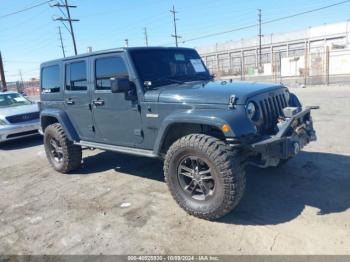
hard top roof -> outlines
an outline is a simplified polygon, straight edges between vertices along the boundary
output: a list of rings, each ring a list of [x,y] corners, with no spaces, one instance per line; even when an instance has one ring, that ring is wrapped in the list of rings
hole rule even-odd
[[[181,50],[193,50],[193,48],[177,47],[127,47],[123,48],[117,48],[102,50],[91,52],[81,54],[74,56],[65,57],[65,58],[56,59],[44,62],[40,65],[48,64],[49,62],[50,64],[55,62],[66,61],[76,59],[83,58],[96,55],[108,54],[109,53],[122,52],[136,50],[141,50],[139,51],[146,50],[172,50],[176,49]]]

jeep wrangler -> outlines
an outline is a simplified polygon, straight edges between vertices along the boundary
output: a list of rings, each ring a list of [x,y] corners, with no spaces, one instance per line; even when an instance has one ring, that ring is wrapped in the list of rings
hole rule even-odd
[[[142,47],[117,49],[89,53],[47,62],[41,65],[41,89],[40,116],[46,154],[49,162],[56,171],[68,173],[80,167],[82,162],[82,148],[95,148],[148,157],[163,158],[165,180],[173,197],[179,205],[191,215],[210,220],[220,218],[234,209],[242,198],[246,186],[245,166],[249,164],[261,167],[278,166],[294,156],[307,144],[316,138],[310,111],[317,107],[302,107],[297,97],[283,85],[232,81],[215,81],[195,50],[187,48]]]

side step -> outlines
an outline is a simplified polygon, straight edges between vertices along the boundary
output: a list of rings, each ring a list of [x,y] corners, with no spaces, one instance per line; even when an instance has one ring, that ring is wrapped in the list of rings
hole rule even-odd
[[[103,144],[94,142],[85,141],[81,141],[79,142],[75,142],[74,144],[88,147],[93,148],[104,149],[102,150],[113,151],[128,154],[143,156],[155,158],[159,157],[150,150],[147,150],[135,148],[119,146]]]

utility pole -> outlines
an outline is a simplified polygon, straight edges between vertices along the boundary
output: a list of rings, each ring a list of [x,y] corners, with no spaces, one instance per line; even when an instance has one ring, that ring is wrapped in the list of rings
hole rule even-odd
[[[259,70],[262,70],[262,35],[263,37],[262,32],[262,18],[261,9],[258,9],[258,14],[259,30],[259,36],[258,34],[259,40],[259,61],[258,66],[259,64]]]
[[[52,7],[58,7],[64,17],[60,17],[53,20],[60,21],[61,21],[71,35],[73,43],[75,55],[77,55],[77,49],[76,45],[75,36],[73,28],[72,22],[77,22],[81,20],[77,19],[72,19],[70,13],[70,8],[76,8],[77,6],[70,5],[68,4],[68,0],[64,0],[65,2],[65,4],[55,3],[57,4],[52,5]],[[59,8],[64,7],[66,10],[66,14]],[[68,21],[69,25],[69,28],[66,26],[65,21]]]
[[[2,90],[3,92],[7,91],[7,86],[5,77],[4,70],[3,62],[1,52],[0,53],[0,75],[2,86]]]
[[[18,92],[23,92],[24,90],[24,84],[22,74],[21,68],[19,71],[20,81],[18,82],[20,82],[18,86],[17,87],[18,91],[17,89]]]
[[[175,8],[173,4],[173,9],[168,11],[171,12],[173,15],[174,32],[174,34],[170,35],[175,38],[175,43],[177,48],[178,46],[178,39],[182,37],[177,34],[177,30],[176,21],[180,19],[177,19],[176,17],[176,13],[177,13],[179,12],[175,11]]]
[[[23,83],[23,81],[22,72],[20,68],[19,73],[21,82]]]
[[[62,50],[63,56],[64,57],[66,57],[65,53],[65,49],[63,43],[61,31],[61,27],[59,25],[58,30],[59,30],[60,42],[61,46],[60,44]]]
[[[148,48],[148,37],[147,28],[145,27],[144,29],[145,43]]]

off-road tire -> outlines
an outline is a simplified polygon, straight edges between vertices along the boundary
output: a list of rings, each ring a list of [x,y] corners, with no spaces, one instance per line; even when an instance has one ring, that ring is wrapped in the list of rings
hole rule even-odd
[[[74,145],[73,142],[68,139],[62,127],[58,122],[54,124],[50,125],[45,129],[44,138],[44,143],[46,155],[50,163],[55,170],[59,172],[67,174],[68,173],[79,168],[80,168],[82,160],[82,151],[81,146]],[[59,143],[62,148],[63,155],[62,160],[60,163],[54,160],[53,156],[50,152],[49,145],[51,137],[53,138]]]
[[[235,151],[228,145],[224,142],[216,138],[202,134],[192,134],[183,137],[176,141],[169,149],[166,155],[164,163],[164,168],[165,180],[174,199],[187,213],[200,218],[210,220],[214,220],[224,216],[233,210],[240,201],[244,193],[246,182],[244,164],[237,151]],[[214,176],[216,177],[214,195],[211,200],[197,201],[185,196],[182,188],[178,179],[178,166],[186,155],[194,155],[205,158],[211,163],[214,170]]]

